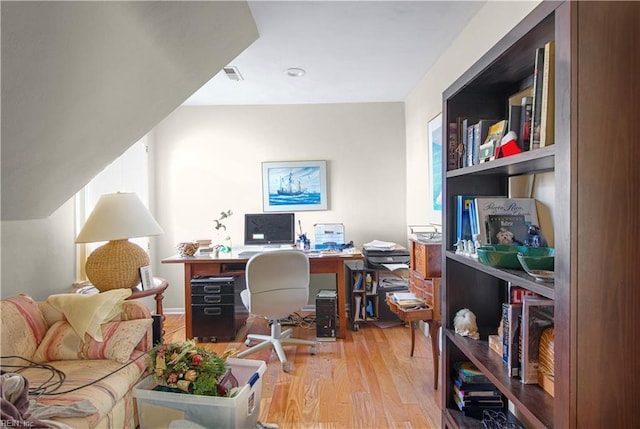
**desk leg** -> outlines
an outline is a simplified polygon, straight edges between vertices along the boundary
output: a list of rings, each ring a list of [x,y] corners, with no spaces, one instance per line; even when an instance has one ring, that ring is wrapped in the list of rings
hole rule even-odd
[[[346,303],[347,296],[345,282],[345,265],[344,261],[337,261],[336,274],[336,284],[338,300],[338,319],[339,321],[338,338],[346,339],[346,328],[347,324]]]
[[[434,386],[434,390],[437,390],[438,386],[439,372],[439,362],[438,339],[438,332],[439,322],[433,320],[429,322],[429,330],[431,339],[432,353],[433,358]]]
[[[414,354],[415,336],[415,323],[417,322],[411,321],[410,320],[411,338],[411,348],[410,355],[412,358]]]
[[[185,274],[184,287],[185,296],[184,300],[185,304],[185,333],[186,339],[192,339],[192,319],[191,296],[191,264],[184,264],[184,270]]]

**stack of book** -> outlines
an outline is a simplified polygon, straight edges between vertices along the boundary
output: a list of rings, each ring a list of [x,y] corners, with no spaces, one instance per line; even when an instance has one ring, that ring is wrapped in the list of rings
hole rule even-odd
[[[504,407],[504,401],[501,393],[489,379],[476,367],[470,362],[455,362],[453,370],[453,376],[454,388],[453,399],[458,408],[467,416],[474,418],[481,419],[485,410],[502,411]]]
[[[425,306],[425,301],[422,299],[417,297],[414,293],[410,292],[396,292],[392,294],[391,299],[398,307],[406,309]]]

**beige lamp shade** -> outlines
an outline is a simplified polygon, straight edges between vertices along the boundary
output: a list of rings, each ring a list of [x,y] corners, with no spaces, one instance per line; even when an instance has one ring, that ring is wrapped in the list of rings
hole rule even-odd
[[[149,264],[149,258],[146,252],[139,246],[128,241],[129,238],[157,235],[164,233],[162,229],[135,193],[116,193],[102,195],[76,239],[76,243],[84,243],[108,241],[108,243],[94,250],[88,258],[85,267],[86,274],[89,280],[98,290],[103,291],[120,288],[132,288],[140,282],[139,268]]]

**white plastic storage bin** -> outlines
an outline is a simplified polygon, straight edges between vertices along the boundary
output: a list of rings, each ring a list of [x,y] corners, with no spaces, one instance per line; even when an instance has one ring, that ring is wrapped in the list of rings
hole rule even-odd
[[[157,429],[168,428],[171,422],[183,420],[196,423],[207,428],[255,428],[259,416],[262,385],[262,377],[266,370],[266,364],[262,361],[256,360],[228,358],[227,363],[242,388],[238,394],[232,398],[207,396],[156,391],[152,390],[157,384],[152,374],[134,386],[133,392],[136,402],[139,417],[140,429]]]

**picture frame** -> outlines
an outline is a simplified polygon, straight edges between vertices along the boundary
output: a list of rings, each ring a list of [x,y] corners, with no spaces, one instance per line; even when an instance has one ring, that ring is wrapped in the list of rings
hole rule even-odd
[[[327,210],[328,205],[326,161],[319,161],[262,162],[263,200],[263,211],[268,212],[281,212]]]
[[[142,290],[147,290],[153,288],[153,278],[151,270],[151,266],[147,265],[139,268],[140,275],[141,281],[141,286]]]
[[[442,113],[440,113],[428,122],[428,148],[430,168],[430,182],[429,186],[431,196],[432,208],[434,212],[440,212],[442,209],[442,159],[443,142],[442,123]]]

